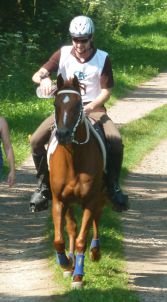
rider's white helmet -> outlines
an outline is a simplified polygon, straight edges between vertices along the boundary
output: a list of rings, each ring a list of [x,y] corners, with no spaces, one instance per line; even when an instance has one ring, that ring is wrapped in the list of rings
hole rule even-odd
[[[94,26],[93,22],[89,17],[85,16],[78,16],[73,19],[72,20],[70,24],[69,31],[71,36],[74,37],[87,37],[91,36],[94,32]]]

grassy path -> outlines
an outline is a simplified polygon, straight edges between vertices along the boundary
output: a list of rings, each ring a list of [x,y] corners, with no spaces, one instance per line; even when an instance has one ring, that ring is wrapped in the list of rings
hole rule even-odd
[[[1,235],[0,242],[1,246],[0,263],[2,270],[2,275],[0,285],[1,296],[0,301],[7,302],[13,301],[36,302],[40,301],[45,302],[59,301],[66,300],[66,296],[59,295],[61,291],[53,280],[53,275],[47,265],[47,243],[44,237],[46,219],[49,213],[45,211],[34,216],[28,212],[29,199],[31,194],[35,187],[35,180],[33,164],[31,160],[27,160],[17,171],[17,182],[15,188],[9,190],[5,183],[0,183],[0,195]],[[166,100],[165,78],[167,74],[163,73],[151,81],[144,84],[137,90],[131,94],[128,98],[121,100],[112,107],[109,112],[114,122],[118,124],[126,123],[135,118],[139,118],[155,108],[162,105]],[[134,207],[126,214],[129,215],[136,210]],[[123,219],[126,225],[126,219],[129,225],[128,217]]]

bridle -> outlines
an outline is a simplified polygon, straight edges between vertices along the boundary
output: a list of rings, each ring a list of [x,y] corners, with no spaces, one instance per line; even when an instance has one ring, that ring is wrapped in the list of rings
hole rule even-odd
[[[83,110],[83,105],[81,101],[81,103],[80,110],[78,118],[75,124],[71,133],[71,142],[76,144],[81,145],[88,143],[88,142],[90,138],[90,134],[88,122]],[[85,141],[81,142],[75,139],[75,134],[78,126],[80,122],[84,122],[86,130],[86,137]],[[78,91],[71,89],[64,89],[57,92],[57,95],[64,94],[76,94],[80,96],[81,99],[81,95]]]

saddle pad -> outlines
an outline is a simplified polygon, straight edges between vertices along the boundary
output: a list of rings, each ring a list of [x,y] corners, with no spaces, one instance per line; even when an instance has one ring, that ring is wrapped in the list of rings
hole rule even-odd
[[[58,144],[58,143],[57,139],[55,135],[53,137],[53,134],[50,142],[48,146],[47,153],[47,158],[48,168],[50,171],[49,158],[50,160],[50,155],[53,154],[56,149],[56,148]]]

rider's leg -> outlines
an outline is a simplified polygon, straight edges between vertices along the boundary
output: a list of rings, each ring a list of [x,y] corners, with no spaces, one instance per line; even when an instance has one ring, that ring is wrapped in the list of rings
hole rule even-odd
[[[47,162],[47,153],[45,147],[49,140],[54,123],[54,115],[52,115],[44,121],[33,134],[31,137],[30,141],[32,150],[32,155],[37,172],[37,176],[38,182],[37,188],[33,194],[30,201],[30,206],[31,210],[38,211],[40,211],[48,208],[48,200],[51,199],[51,194],[49,182],[49,174]]]
[[[129,209],[128,208],[128,196],[123,193],[120,187],[119,181],[121,172],[123,157],[123,148],[122,139],[118,140],[116,144],[117,146],[117,150],[114,149],[113,145],[113,141],[109,140],[107,142],[107,169],[106,180],[108,191],[108,195],[112,202],[115,210],[120,211]],[[114,139],[114,143],[115,145],[115,141]]]
[[[48,208],[48,200],[52,199],[51,198],[51,194],[49,182],[49,174],[47,162],[47,156],[46,152],[40,155],[32,154],[33,158],[37,171],[37,177],[38,181],[37,188],[33,194],[30,201],[30,209],[36,211],[40,211]]]
[[[118,211],[127,210],[128,206],[128,196],[123,193],[120,187],[119,182],[120,175],[122,166],[123,156],[123,147],[122,140],[120,134],[118,130],[114,124],[107,115],[103,112],[93,112],[95,113],[91,113],[91,117],[97,120],[99,120],[103,127],[105,134],[107,142],[107,168],[106,181],[108,192],[108,196],[114,206],[114,209]]]
[[[123,193],[120,187],[119,181],[120,177],[123,159],[123,145],[121,136],[117,128],[111,120],[107,115],[103,115],[100,119],[103,125],[104,130],[107,141],[107,185],[109,198],[113,202],[114,208],[114,209],[118,211],[127,210],[128,208],[128,196]]]

